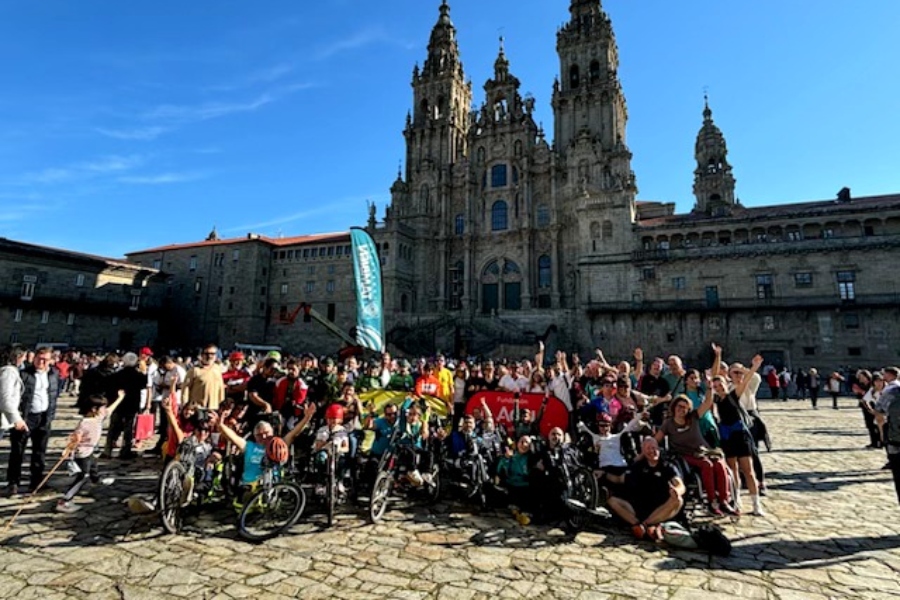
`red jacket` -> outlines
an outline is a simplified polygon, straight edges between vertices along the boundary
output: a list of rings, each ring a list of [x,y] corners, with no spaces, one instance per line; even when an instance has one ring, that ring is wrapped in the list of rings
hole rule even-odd
[[[272,405],[274,410],[278,411],[286,415],[301,416],[303,411],[303,407],[306,401],[308,387],[304,380],[300,378],[293,380],[293,390],[290,398],[287,398],[289,378],[285,376],[276,381]]]

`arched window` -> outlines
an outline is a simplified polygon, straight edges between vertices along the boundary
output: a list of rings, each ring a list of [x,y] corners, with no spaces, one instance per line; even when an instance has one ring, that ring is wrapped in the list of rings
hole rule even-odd
[[[590,63],[590,81],[592,85],[600,81],[600,65],[599,61],[595,60]]]
[[[508,210],[507,203],[502,200],[498,200],[492,205],[491,218],[492,231],[503,231],[508,229]]]
[[[512,170],[512,181],[514,185],[518,184],[519,180],[519,173],[518,168],[514,166]]]
[[[545,204],[540,204],[537,208],[537,212],[536,219],[538,227],[542,228],[546,227],[550,225],[550,212],[549,207]]]
[[[613,225],[611,221],[607,220],[603,222],[602,230],[603,234],[603,239],[606,241],[612,240],[613,236]]]
[[[508,275],[521,274],[521,271],[518,265],[514,262],[510,260],[507,260],[504,262],[503,273],[504,276]]]
[[[551,263],[551,257],[544,255],[538,258],[538,284],[540,288],[547,288],[551,287],[552,278]]]
[[[464,215],[458,214],[455,218],[455,235],[460,236],[464,235],[465,226],[465,222]]]
[[[570,87],[573,89],[577,89],[580,84],[580,74],[579,69],[577,65],[571,65],[569,72],[569,77]]]
[[[514,261],[506,260],[503,267],[503,308],[506,310],[521,310],[521,292],[522,280],[520,268]]]

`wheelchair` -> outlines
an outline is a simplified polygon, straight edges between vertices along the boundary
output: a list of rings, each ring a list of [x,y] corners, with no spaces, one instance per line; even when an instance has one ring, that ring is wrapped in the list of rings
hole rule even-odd
[[[410,445],[400,443],[400,428],[396,427],[393,432],[387,449],[381,457],[369,500],[369,521],[377,524],[383,517],[389,504],[396,501],[399,495],[410,497],[422,497],[428,505],[438,502],[442,489],[442,480],[440,462],[432,456],[431,464],[426,473],[429,477],[418,482],[410,480],[410,473],[416,469],[420,454],[433,452],[430,448],[422,450]]]

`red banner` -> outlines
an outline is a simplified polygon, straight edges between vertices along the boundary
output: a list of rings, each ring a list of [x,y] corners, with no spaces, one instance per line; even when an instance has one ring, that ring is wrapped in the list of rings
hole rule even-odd
[[[504,426],[512,433],[513,418],[515,403],[513,392],[489,391],[475,393],[468,402],[466,408],[466,414],[472,414],[474,409],[480,408],[484,399],[496,423]],[[540,434],[546,438],[553,427],[560,427],[564,432],[568,430],[569,420],[568,412],[564,404],[556,397],[550,396],[540,423]],[[520,409],[529,409],[537,416],[545,397],[543,394],[524,393],[520,395],[519,402]]]

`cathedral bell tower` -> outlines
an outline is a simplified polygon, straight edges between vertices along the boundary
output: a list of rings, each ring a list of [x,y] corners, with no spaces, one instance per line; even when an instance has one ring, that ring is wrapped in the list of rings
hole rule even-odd
[[[625,100],[618,77],[618,51],[610,19],[602,9],[600,0],[572,0],[570,7],[571,19],[557,33],[557,50],[560,61],[560,79],[554,83],[552,104],[555,116],[555,142],[558,152],[565,152],[578,137],[586,134],[600,142],[604,150],[611,150],[625,143],[627,112]]]
[[[732,168],[727,159],[727,147],[723,133],[713,121],[707,97],[705,100],[705,107],[703,113],[703,124],[698,134],[695,149],[695,157],[697,161],[693,190],[696,198],[694,211],[716,216],[725,216],[730,214],[735,204],[735,179],[732,173]]]
[[[443,0],[439,10],[439,18],[431,33],[427,57],[421,70],[418,65],[414,68],[412,82],[414,106],[412,114],[408,115],[404,134],[406,141],[406,179],[409,195],[406,206],[401,211],[404,216],[418,216],[427,219],[441,215],[441,203],[445,201],[443,189],[449,184],[449,176],[452,165],[466,154],[466,130],[472,98],[471,82],[466,82],[456,37],[456,30],[450,18],[450,6]]]

